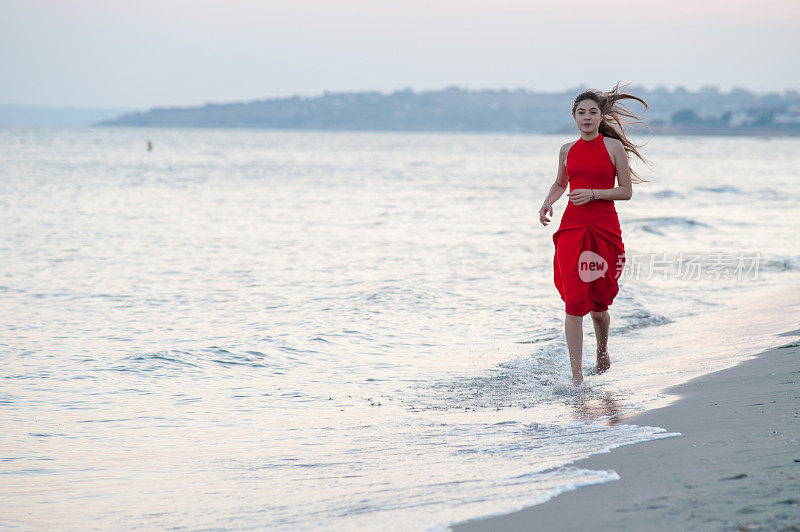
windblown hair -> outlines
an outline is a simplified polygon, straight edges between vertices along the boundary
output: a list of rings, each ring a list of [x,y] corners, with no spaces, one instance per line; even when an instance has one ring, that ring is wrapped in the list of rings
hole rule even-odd
[[[590,89],[580,93],[575,99],[572,108],[572,113],[574,118],[578,102],[588,99],[592,100],[598,104],[602,117],[599,127],[599,133],[606,137],[614,138],[620,141],[629,157],[633,154],[646,164],[649,162],[637,151],[641,146],[634,145],[627,137],[623,128],[624,124],[646,124],[624,104],[620,104],[618,100],[629,99],[635,100],[644,105],[645,110],[649,109],[647,103],[640,98],[623,92],[629,84],[620,87],[619,81],[610,91],[606,92]],[[649,181],[644,179],[631,168],[632,183],[639,183]]]

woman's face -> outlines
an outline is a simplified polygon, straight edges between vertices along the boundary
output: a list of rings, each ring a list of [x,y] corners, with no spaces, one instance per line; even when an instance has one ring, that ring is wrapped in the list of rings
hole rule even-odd
[[[590,134],[598,130],[602,117],[598,104],[594,100],[588,99],[579,101],[575,111],[574,118],[579,130],[584,133]]]

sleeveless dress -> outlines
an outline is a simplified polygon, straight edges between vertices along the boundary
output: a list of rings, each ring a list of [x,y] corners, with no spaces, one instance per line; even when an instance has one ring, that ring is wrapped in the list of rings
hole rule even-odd
[[[555,250],[553,265],[555,285],[565,305],[567,314],[583,316],[592,311],[606,311],[619,291],[618,280],[625,265],[625,251],[618,217],[613,200],[592,200],[582,205],[576,205],[568,201],[558,229],[553,235]],[[616,168],[612,162],[602,136],[598,134],[596,138],[589,141],[579,138],[568,151],[566,172],[571,191],[575,189],[609,189],[615,187]]]

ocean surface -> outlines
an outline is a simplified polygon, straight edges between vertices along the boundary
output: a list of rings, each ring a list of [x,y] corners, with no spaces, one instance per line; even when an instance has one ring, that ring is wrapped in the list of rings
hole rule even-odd
[[[573,388],[563,330],[564,308],[552,281],[553,236],[567,201],[562,197],[547,228],[538,223],[538,210],[556,175],[558,148],[577,136],[496,135],[89,128],[81,129],[3,128],[0,136],[0,527],[31,529],[110,529],[441,530],[451,523],[537,504],[565,490],[619,478],[614,471],[588,471],[569,466],[577,459],[627,444],[676,435],[667,428],[618,423],[625,417],[670,401],[663,387],[731,365],[778,341],[770,335],[795,317],[780,300],[799,295],[800,144],[793,138],[650,137],[643,151],[653,166],[636,165],[651,182],[635,185],[632,201],[617,201],[627,262],[611,312],[611,371],[595,376],[592,319],[584,318],[584,386]]]

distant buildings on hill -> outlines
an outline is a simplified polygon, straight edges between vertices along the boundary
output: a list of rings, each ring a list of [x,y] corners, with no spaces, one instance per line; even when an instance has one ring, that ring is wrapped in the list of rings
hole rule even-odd
[[[759,105],[743,109],[729,110],[719,115],[703,116],[691,109],[682,109],[673,113],[669,121],[663,120],[656,120],[649,124],[655,133],[674,134],[719,134],[800,135],[800,104],[776,106],[763,106]]]
[[[732,112],[729,116],[729,121],[730,125],[735,127],[767,124],[800,126],[800,105],[791,105],[776,108],[764,107],[755,107],[743,110],[739,110]]]

